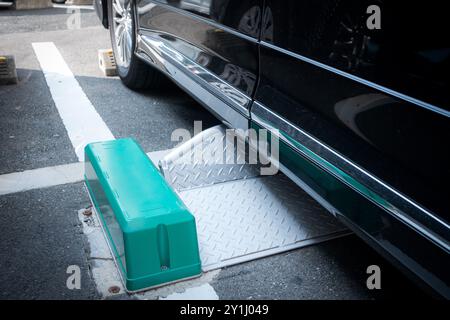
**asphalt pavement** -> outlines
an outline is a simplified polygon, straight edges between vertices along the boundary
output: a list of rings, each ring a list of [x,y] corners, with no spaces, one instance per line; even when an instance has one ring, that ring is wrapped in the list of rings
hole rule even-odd
[[[67,22],[75,12],[64,9],[24,10],[22,11],[0,10],[0,54],[15,55],[20,84],[0,87],[0,175],[78,162],[64,124],[59,114],[31,44],[35,42],[53,42],[59,51],[93,106],[116,138],[131,137],[137,140],[147,153],[172,148],[177,142],[171,140],[171,133],[179,127],[193,131],[194,121],[202,121],[204,129],[219,123],[209,112],[173,84],[160,91],[132,91],[122,85],[118,77],[104,77],[98,66],[97,50],[110,47],[109,33],[100,24],[93,10],[80,10],[80,28],[70,29]],[[89,247],[79,221],[77,211],[90,205],[83,183],[77,182],[0,196],[0,299],[101,299],[92,275],[88,255]],[[220,299],[354,299],[423,298],[429,296],[357,237],[354,235],[222,269],[209,283]],[[382,290],[369,290],[366,285],[366,268],[374,263],[382,269]],[[67,269],[71,265],[79,265],[82,275],[81,290],[71,290],[66,287]],[[134,298],[122,294],[119,298]]]

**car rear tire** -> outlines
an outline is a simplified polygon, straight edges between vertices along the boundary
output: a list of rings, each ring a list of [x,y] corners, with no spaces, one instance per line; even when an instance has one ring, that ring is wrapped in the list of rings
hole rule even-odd
[[[133,0],[108,0],[108,17],[110,34],[112,46],[117,68],[118,75],[124,84],[131,89],[136,90],[147,88],[159,88],[165,81],[163,74],[140,59],[134,54],[136,46],[136,27],[135,5]]]

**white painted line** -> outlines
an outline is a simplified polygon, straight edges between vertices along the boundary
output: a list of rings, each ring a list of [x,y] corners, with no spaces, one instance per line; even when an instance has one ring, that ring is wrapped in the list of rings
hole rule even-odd
[[[26,171],[0,175],[0,195],[2,195],[36,189],[49,187],[53,186],[81,181],[83,176],[84,168],[84,164],[79,162],[70,164],[31,170]]]
[[[67,131],[79,161],[84,161],[84,149],[85,145],[92,142],[113,140],[115,139],[113,135],[85,94],[53,42],[42,42],[38,43],[32,43],[33,48],[40,64],[53,99]]]
[[[83,181],[84,169],[84,162],[78,162],[69,164],[30,170],[0,175],[0,195],[4,195],[14,193],[66,184],[79,182]],[[163,150],[146,153],[148,156],[157,167],[159,160],[172,150]]]
[[[206,283],[200,286],[191,288],[187,288],[185,292],[179,293],[176,292],[167,296],[166,298],[160,298],[160,300],[219,300],[219,298],[213,287],[208,283]]]
[[[94,7],[91,5],[75,5],[57,4],[53,4],[53,8],[68,9],[77,9],[90,10],[94,10]]]
[[[0,2],[0,7],[9,7],[13,5],[13,2],[11,1],[9,2]]]

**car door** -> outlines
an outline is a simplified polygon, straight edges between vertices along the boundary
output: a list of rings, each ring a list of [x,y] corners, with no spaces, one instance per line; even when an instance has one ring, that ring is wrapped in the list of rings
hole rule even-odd
[[[258,127],[280,130],[282,141],[280,160],[286,172],[301,178],[300,182],[322,201],[351,223],[396,255],[405,255],[404,261],[420,255],[422,276],[434,280],[436,274],[445,275],[445,270],[436,261],[437,248],[449,249],[449,223],[448,188],[450,155],[448,144],[448,129],[450,125],[449,77],[450,71],[450,42],[444,31],[446,27],[446,12],[443,2],[429,1],[426,5],[392,0],[381,1],[341,0],[266,0],[263,15],[260,55],[260,78],[251,112],[252,123]],[[361,195],[385,213],[372,215],[365,202],[356,201],[356,196],[346,197],[348,187],[354,194]],[[368,20],[374,12],[372,5],[376,5],[381,23],[381,29],[368,28]],[[409,232],[414,229],[424,237],[414,242]],[[306,159],[321,171],[313,171],[309,165],[301,166]],[[407,222],[405,229],[394,227],[399,221]],[[425,239],[432,239],[433,245],[425,250]]]
[[[447,189],[444,184],[450,177],[448,165],[450,158],[446,133],[449,126],[450,103],[448,93],[449,88],[450,44],[448,38],[442,34],[445,29],[445,11],[440,1],[434,1],[426,7],[409,4],[405,13],[401,1],[321,0],[287,0],[281,1],[267,0],[265,5],[260,57],[260,82],[255,95],[256,107],[252,109],[255,116],[263,121],[271,121],[278,117],[292,126],[305,131],[353,162],[436,213],[447,219],[448,207],[445,195]],[[366,25],[368,6],[378,2],[382,15],[381,30],[369,30]],[[409,22],[419,18],[428,23],[415,25]],[[268,116],[263,109],[268,109],[276,115]]]
[[[220,0],[160,0],[156,1],[142,0],[137,2],[139,32],[148,37],[156,38],[184,59],[184,69],[191,71],[204,87],[227,104],[236,115],[232,114],[228,111],[219,110],[216,103],[209,101],[201,101],[230,126],[241,127],[248,127],[249,109],[256,86],[258,71],[258,39],[260,31],[260,23],[262,8],[262,0],[244,0],[240,1]],[[244,121],[236,121],[236,117],[243,117]],[[199,94],[197,98],[202,99]]]

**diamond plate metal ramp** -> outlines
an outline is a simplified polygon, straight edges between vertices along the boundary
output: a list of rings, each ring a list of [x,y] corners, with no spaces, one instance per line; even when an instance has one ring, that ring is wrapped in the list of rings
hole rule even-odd
[[[311,198],[285,176],[280,174],[272,177],[264,177],[232,181],[180,192],[181,198],[196,218],[202,268],[206,271],[286,251],[338,237],[349,232],[329,213],[323,209]]]
[[[204,131],[194,137],[186,143],[174,149],[160,161],[159,165],[160,169],[168,183],[175,189],[179,191],[200,187],[233,180],[246,179],[252,177],[259,176],[261,164],[248,164],[246,160],[248,159],[249,147],[242,138],[226,134],[226,129],[221,125],[217,125]],[[246,146],[245,151],[238,147],[239,144]],[[235,137],[239,142],[233,143]]]
[[[210,156],[218,149],[217,141],[226,142],[225,131],[221,125],[207,130],[196,136],[185,144],[175,149],[158,163],[161,171],[166,179],[177,192],[196,219],[202,269],[207,271],[283,252],[343,236],[351,233],[338,220],[283,174],[271,176],[259,176],[260,164],[223,164],[219,157]],[[201,145],[202,161],[196,161],[193,153]],[[238,152],[235,146],[234,153]]]

